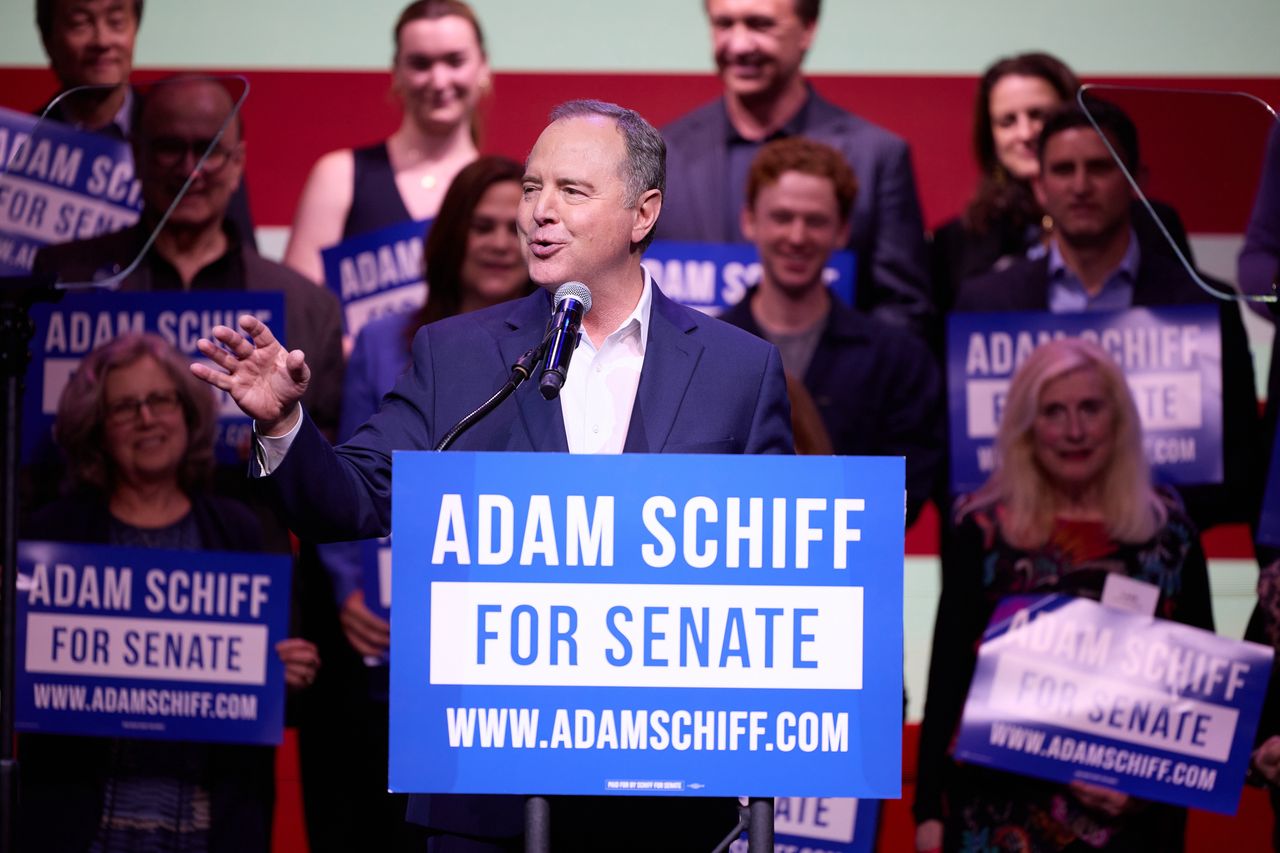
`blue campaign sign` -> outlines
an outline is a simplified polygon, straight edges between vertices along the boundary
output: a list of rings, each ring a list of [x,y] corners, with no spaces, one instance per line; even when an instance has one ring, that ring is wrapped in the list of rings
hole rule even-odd
[[[1271,453],[1269,469],[1258,528],[1258,539],[1261,544],[1280,549],[1280,428],[1277,428]]]
[[[433,220],[403,222],[350,238],[321,251],[327,287],[338,297],[343,309],[346,333],[354,338],[366,323],[385,315],[413,310],[423,305],[427,296],[424,276],[424,242]]]
[[[1090,338],[1113,356],[1127,378],[1143,425],[1145,451],[1157,480],[1177,485],[1221,482],[1223,476],[1221,347],[1217,306],[1197,305],[1067,314],[1041,312],[953,313],[948,319],[947,364],[951,450],[951,486],[955,495],[974,491],[987,479],[994,466],[994,440],[1011,377],[1036,346],[1049,340],[1072,336]]]
[[[665,295],[678,302],[714,315],[720,313],[742,300],[748,289],[759,281],[761,272],[758,252],[753,244],[713,243],[657,240],[644,253],[643,263]],[[854,304],[855,269],[854,254],[846,250],[833,253],[823,274],[831,291],[850,305]]]
[[[0,107],[0,275],[22,275],[31,271],[35,254],[42,246],[88,238],[124,228],[137,221],[141,208],[140,192],[128,143],[104,135],[80,131],[63,124]]]
[[[131,293],[98,292],[70,294],[57,304],[36,304],[29,313],[35,328],[23,399],[23,461],[30,464],[52,454],[52,429],[62,392],[84,355],[121,334],[133,332],[155,332],[186,355],[204,360],[195,346],[199,337],[210,337],[213,325],[235,326],[239,314],[256,315],[280,341],[284,341],[284,309],[283,294],[263,292],[201,291],[197,292]],[[253,425],[226,393],[218,390],[218,420],[215,448],[218,463],[238,465],[247,461]]]
[[[876,800],[862,800],[846,798],[820,798],[778,797],[775,801],[774,824],[774,853],[871,853],[874,849],[880,802]],[[749,843],[745,835],[732,843],[729,853],[748,853]]]
[[[43,542],[20,542],[19,549],[18,625],[15,724],[17,731],[176,740],[278,744],[283,732],[284,668],[273,646],[287,635],[291,564],[288,556],[223,552],[123,548]]]
[[[392,550],[390,536],[376,539],[363,540],[359,543],[362,574],[362,587],[365,603],[369,610],[389,622],[392,590],[391,571]]]
[[[1051,595],[1019,597],[1000,608],[984,635],[954,751],[957,760],[1062,782],[1079,781],[1109,787],[1141,798],[1234,814],[1245,777],[1273,657],[1270,647],[1226,638],[1181,624],[1108,607],[1087,599]]]
[[[392,790],[433,793],[507,793],[894,798],[900,796],[904,462],[899,458],[397,452],[393,467],[393,588],[390,781]]]

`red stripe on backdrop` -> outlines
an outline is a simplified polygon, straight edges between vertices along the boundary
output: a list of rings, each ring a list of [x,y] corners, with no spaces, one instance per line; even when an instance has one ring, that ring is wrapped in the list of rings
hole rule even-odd
[[[1206,532],[1202,538],[1202,544],[1208,557],[1212,559],[1229,559],[1252,560],[1255,555],[1250,530],[1246,524],[1229,524],[1216,527]],[[907,556],[937,556],[939,548],[940,518],[934,502],[928,502],[924,507],[919,517],[906,533],[904,547]]]
[[[376,72],[270,71],[246,71],[253,88],[245,109],[249,153],[248,170],[255,220],[264,225],[287,225],[310,165],[327,150],[377,141],[395,129],[399,112],[388,96],[388,75]],[[1122,94],[1115,97],[1136,115],[1150,172],[1152,193],[1178,206],[1190,231],[1239,233],[1252,196],[1265,116],[1259,108],[1249,119],[1242,110],[1198,97],[1177,102]],[[971,194],[976,176],[968,141],[976,78],[956,76],[817,76],[813,82],[825,97],[906,137],[911,142],[927,224],[935,225],[958,212]],[[486,150],[523,159],[554,104],[573,97],[598,97],[632,106],[661,126],[718,94],[720,86],[712,75],[649,75],[498,73],[487,123]],[[1273,103],[1280,103],[1280,77],[1250,78],[1113,78],[1101,81],[1126,85],[1249,91]],[[31,111],[53,91],[53,77],[43,68],[0,69],[0,105]],[[140,72],[139,80],[155,79],[166,71]]]

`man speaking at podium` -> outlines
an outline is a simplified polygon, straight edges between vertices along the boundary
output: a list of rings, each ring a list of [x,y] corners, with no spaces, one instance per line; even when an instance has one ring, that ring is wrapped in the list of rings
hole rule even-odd
[[[791,453],[789,410],[780,358],[772,344],[669,301],[640,264],[661,210],[665,181],[665,146],[659,133],[636,112],[598,101],[573,101],[557,107],[528,157],[517,223],[537,292],[521,300],[450,318],[422,329],[414,341],[412,367],[385,398],[378,413],[339,448],[331,449],[298,404],[312,376],[302,351],[286,352],[254,317],[240,318],[242,335],[227,327],[214,328],[215,341],[201,340],[199,349],[222,370],[193,364],[195,375],[227,391],[256,423],[257,450],[253,473],[274,493],[291,528],[301,537],[317,541],[385,535],[391,526],[391,451],[401,449],[429,450],[455,424],[503,385],[518,358],[543,340],[553,308],[550,294],[567,281],[580,281],[591,290],[591,307],[582,319],[582,334],[558,399],[545,400],[529,382],[456,441],[456,449],[507,451],[718,453]],[[593,802],[591,829],[557,808],[553,850],[579,849],[579,843],[610,849],[710,850],[732,827],[735,815],[731,802],[686,800],[663,802],[628,800]],[[605,829],[601,819],[626,821]],[[596,831],[610,831],[607,843]]]

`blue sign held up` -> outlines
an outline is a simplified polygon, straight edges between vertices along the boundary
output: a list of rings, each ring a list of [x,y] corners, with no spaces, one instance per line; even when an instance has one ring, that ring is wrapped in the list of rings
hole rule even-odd
[[[1109,787],[1141,798],[1234,814],[1245,777],[1273,657],[1271,648],[1226,638],[1181,624],[1104,606],[1087,599],[1051,595],[1018,597],[1001,605],[984,635],[954,751],[957,760],[1061,782],[1080,781]]]
[[[775,799],[774,816],[774,853],[872,853],[875,848],[875,839],[880,807],[879,801],[842,798],[810,798],[780,797]],[[748,853],[749,843],[745,833],[730,846],[730,853]]]
[[[987,479],[994,467],[994,440],[1012,374],[1041,342],[1069,336],[1090,338],[1115,357],[1131,388],[1143,427],[1145,451],[1156,479],[1176,485],[1219,483],[1223,478],[1221,341],[1216,305],[1195,305],[1058,315],[1046,312],[954,313],[948,318],[947,367],[951,448],[951,486],[955,495],[974,491]]]
[[[665,295],[678,302],[713,315],[718,315],[744,298],[749,288],[759,282],[761,271],[758,252],[753,244],[719,243],[657,240],[644,253],[643,263]],[[854,305],[855,269],[854,254],[846,249],[833,253],[823,274],[832,293],[850,305]]]
[[[290,558],[280,555],[123,548],[25,541],[19,544],[18,633],[15,726],[18,731],[174,740],[278,744],[283,732],[284,670],[273,645],[286,636],[290,591]]]
[[[366,607],[384,620],[389,621],[392,589],[392,550],[390,537],[360,541],[360,557],[362,572],[362,587]]]
[[[347,239],[321,251],[327,287],[338,297],[342,306],[346,333],[354,338],[365,324],[384,315],[414,310],[425,303],[427,286],[424,277],[424,244],[433,220],[403,222]]]
[[[131,150],[126,142],[0,107],[0,275],[25,275],[31,270],[36,252],[44,246],[102,235],[135,224],[141,212],[140,186],[135,176]]]
[[[52,454],[52,429],[63,390],[82,359],[94,349],[124,333],[154,332],[193,359],[204,359],[195,345],[199,337],[210,337],[213,325],[236,326],[236,317],[246,313],[255,315],[284,343],[284,303],[282,293],[205,291],[184,293],[130,293],[94,292],[70,294],[57,304],[36,304],[29,313],[36,329],[31,348],[32,360],[27,372],[23,402],[23,461],[29,464]],[[218,391],[218,419],[214,450],[219,464],[240,465],[247,461],[253,424],[225,392]]]
[[[393,588],[390,783],[393,790],[432,793],[517,793],[703,796],[898,797],[901,783],[901,685],[904,462],[899,458],[525,454],[521,453],[396,453],[393,468]]]

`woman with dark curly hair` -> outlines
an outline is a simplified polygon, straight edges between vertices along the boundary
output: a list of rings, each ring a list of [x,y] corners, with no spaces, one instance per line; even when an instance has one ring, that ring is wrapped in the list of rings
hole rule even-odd
[[[1016,849],[1026,851],[1171,851],[1183,849],[1185,810],[1138,800],[1110,789],[1075,783],[1063,786],[989,768],[959,764],[948,755],[975,668],[977,647],[999,599],[1009,595],[1057,593],[1099,600],[1108,574],[1124,574],[1158,588],[1157,616],[1209,630],[1213,628],[1206,563],[1197,533],[1174,492],[1154,488],[1144,454],[1138,413],[1123,375],[1107,352],[1084,339],[1068,338],[1041,345],[1013,377],[995,443],[996,469],[978,492],[960,499],[955,510],[957,529],[947,556],[935,629],[920,747],[915,808],[918,850]]]
[[[212,472],[217,403],[209,387],[189,373],[189,360],[156,334],[125,334],[100,347],[83,360],[62,393],[54,433],[67,458],[72,495],[37,512],[25,532],[27,538],[129,547],[247,552],[262,550],[262,533],[256,517],[243,504],[206,493],[204,487]],[[31,734],[19,738],[23,770],[23,802],[20,814],[20,849],[69,852],[158,850],[269,851],[274,795],[274,751],[272,747]],[[277,644],[290,688],[311,684],[320,662],[313,644],[292,637]]]
[[[1073,71],[1062,61],[1047,53],[1033,52],[1000,59],[985,71],[980,81],[973,114],[972,145],[981,174],[975,195],[961,215],[935,230],[930,254],[935,293],[940,312],[949,311],[961,280],[995,269],[1003,259],[1022,257],[1042,240],[1042,212],[1030,185],[1039,172],[1036,146],[1045,115],[1073,97],[1080,84]]]
[[[941,318],[951,310],[962,281],[1001,268],[1020,258],[1035,257],[1044,252],[1053,225],[1037,202],[1032,184],[1039,175],[1038,140],[1046,116],[1074,98],[1081,82],[1065,63],[1049,53],[1031,52],[1000,59],[982,74],[973,111],[972,144],[981,175],[975,195],[962,214],[935,229],[929,253],[935,302]],[[1173,252],[1146,209],[1134,202],[1133,225],[1144,251]],[[1192,257],[1183,224],[1175,211],[1165,203],[1153,202],[1153,207],[1186,257]],[[1135,178],[1141,175],[1141,164],[1134,159]]]

